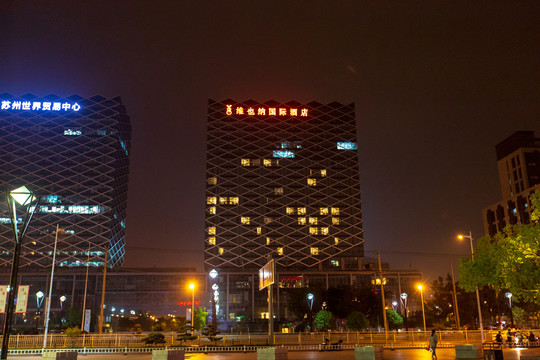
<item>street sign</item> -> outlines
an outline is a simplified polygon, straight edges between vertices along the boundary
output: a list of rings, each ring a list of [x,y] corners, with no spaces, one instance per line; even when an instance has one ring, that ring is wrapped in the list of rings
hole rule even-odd
[[[268,286],[273,284],[274,282],[274,273],[275,267],[274,260],[272,259],[262,267],[259,271],[259,290],[262,290]]]

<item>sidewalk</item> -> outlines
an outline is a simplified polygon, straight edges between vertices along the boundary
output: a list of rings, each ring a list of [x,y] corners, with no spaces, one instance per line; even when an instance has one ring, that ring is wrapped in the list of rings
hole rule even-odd
[[[295,352],[292,351],[288,353],[288,360],[333,360],[338,358],[345,360],[354,360],[354,351],[348,351],[323,352],[313,351],[299,351]],[[414,350],[397,350],[393,351],[389,350],[384,350],[384,360],[431,360],[431,353],[422,349]],[[185,359],[194,360],[257,360],[256,353],[222,353],[220,354],[187,354]],[[126,355],[118,354],[103,354],[101,355],[79,355],[77,359],[84,360],[151,360],[151,354],[130,354]],[[437,350],[438,360],[455,360],[455,353],[454,349],[441,349]],[[519,350],[513,349],[505,349],[503,353],[504,355],[504,360],[519,360]],[[41,356],[9,356],[7,360],[42,360]]]

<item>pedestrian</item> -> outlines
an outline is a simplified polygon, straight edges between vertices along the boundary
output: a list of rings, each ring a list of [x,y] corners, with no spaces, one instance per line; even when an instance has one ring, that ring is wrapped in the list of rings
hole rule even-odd
[[[537,341],[536,340],[536,338],[532,331],[531,331],[528,338],[529,343]]]
[[[501,332],[499,331],[495,338],[497,343],[502,344],[503,340],[503,338]]]
[[[438,339],[435,333],[435,330],[432,330],[431,334],[429,338],[429,346],[432,351],[432,359],[437,359],[436,350]]]

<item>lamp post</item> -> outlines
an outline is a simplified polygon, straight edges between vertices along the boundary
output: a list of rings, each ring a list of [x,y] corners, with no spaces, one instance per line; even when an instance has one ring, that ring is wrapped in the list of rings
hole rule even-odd
[[[513,294],[509,292],[506,292],[505,295],[508,300],[510,311],[511,321],[511,325],[513,328],[514,324],[514,321],[512,309],[512,298]]]
[[[393,301],[392,304],[394,312],[395,311],[398,304],[398,302],[397,301]]]
[[[216,328],[217,326],[217,321],[216,300],[216,296],[215,292],[218,290],[213,288],[215,284],[217,288],[216,280],[219,274],[216,269],[212,269],[209,273],[210,279],[211,277],[212,289],[212,323]]]
[[[61,322],[60,326],[62,327],[62,323],[64,322],[63,315],[64,313],[63,308],[63,304],[67,298],[65,297],[67,296],[62,295],[59,300],[60,300],[61,310]]]
[[[10,215],[10,219],[12,226],[12,230],[15,242],[11,271],[6,304],[6,312],[4,320],[3,328],[2,347],[0,353],[0,359],[3,360],[7,359],[8,348],[9,344],[9,337],[11,330],[13,313],[15,306],[15,294],[17,290],[18,271],[21,249],[21,245],[26,233],[31,220],[35,212],[39,205],[39,199],[35,197],[33,193],[24,186],[6,193],[6,197]],[[17,205],[28,206],[35,202],[35,204],[27,209],[21,232],[18,228]]]
[[[408,331],[408,323],[407,304],[407,297],[408,297],[407,293],[403,292],[400,296],[400,299],[404,309],[405,323],[406,331]]]
[[[313,304],[314,296],[312,293],[308,293],[307,296],[307,302],[309,309],[309,320],[308,318],[309,323],[308,324],[310,332],[312,331],[312,308]]]
[[[424,309],[423,292],[423,287],[422,285],[418,285],[418,289],[420,290],[421,298],[422,307],[423,321],[424,333],[426,330],[425,311]]]
[[[482,344],[484,341],[484,335],[482,317],[479,293],[478,286],[475,287],[476,293],[477,302],[479,321],[481,333],[481,338]],[[467,238],[470,240],[471,254],[471,258],[474,263],[474,251],[472,234],[473,233],[469,232],[469,235],[461,235],[463,234],[458,235],[458,239],[463,240],[461,239]]]
[[[41,304],[43,300],[44,294],[42,291],[39,291],[35,294],[36,296],[37,309],[36,316],[36,330],[38,330],[39,312]]]
[[[194,329],[194,295],[195,285],[196,284],[193,283],[189,284],[189,287],[192,291],[192,295],[191,312],[191,326],[193,331]]]

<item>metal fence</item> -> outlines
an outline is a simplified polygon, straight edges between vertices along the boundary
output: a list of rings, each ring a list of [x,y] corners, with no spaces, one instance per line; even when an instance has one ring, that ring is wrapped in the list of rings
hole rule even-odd
[[[399,347],[418,347],[427,345],[430,332],[416,331],[393,331],[388,333],[380,332],[327,332],[305,333],[276,333],[273,337],[273,344],[288,346],[306,346],[311,345],[315,346],[324,343],[336,343],[341,340],[343,344],[356,344],[365,345],[374,344]],[[54,334],[48,334],[46,348],[140,348],[146,346],[142,339],[148,334],[136,334],[116,333],[114,334],[85,334],[75,337],[70,337],[66,335]],[[166,342],[160,346],[194,346],[217,345],[223,346],[260,345],[268,345],[270,342],[267,334],[220,334],[221,339],[213,343],[203,336],[191,341],[181,342],[177,340],[177,334],[173,332],[163,333]],[[481,343],[480,331],[465,331],[437,331],[440,345],[450,344]],[[11,335],[9,343],[9,349],[43,349],[44,335]],[[484,331],[486,341],[491,341],[499,331]],[[534,332],[538,334],[538,330],[524,330],[523,333]]]

